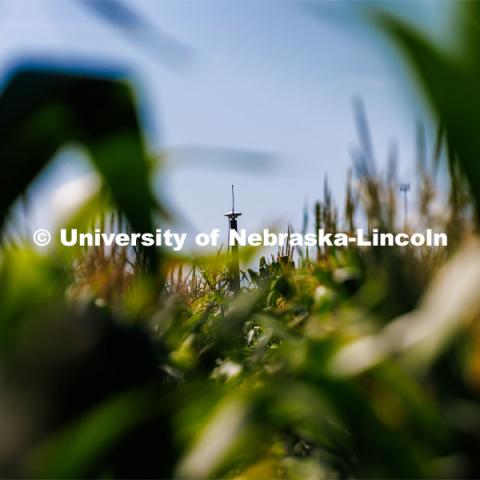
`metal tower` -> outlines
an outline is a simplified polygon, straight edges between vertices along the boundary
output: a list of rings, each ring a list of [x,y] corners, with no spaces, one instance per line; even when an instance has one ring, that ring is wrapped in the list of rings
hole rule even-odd
[[[401,183],[400,186],[400,190],[404,195],[404,230],[405,232],[407,228],[408,208],[408,201],[407,196],[410,189],[410,184],[408,183]]]
[[[239,266],[238,245],[236,240],[231,247],[231,258],[229,264],[229,276],[230,290],[235,293],[239,291],[240,287],[240,273]],[[238,231],[237,218],[243,214],[239,212],[235,212],[235,206],[234,187],[232,184],[232,210],[224,214],[229,219],[229,239],[231,230]]]

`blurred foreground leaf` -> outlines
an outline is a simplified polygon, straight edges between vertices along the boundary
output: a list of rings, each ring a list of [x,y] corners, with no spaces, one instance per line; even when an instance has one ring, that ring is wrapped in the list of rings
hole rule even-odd
[[[29,468],[32,476],[46,478],[79,478],[89,476],[95,470],[110,448],[138,424],[152,418],[157,414],[159,409],[155,397],[155,389],[142,388],[131,392],[119,395],[105,402],[64,428],[60,432],[53,434],[32,452],[29,462]]]
[[[14,75],[0,96],[0,159],[3,171],[0,193],[0,227],[4,221],[9,208],[64,143],[78,142],[84,145],[92,156],[92,160],[111,192],[114,200],[119,208],[126,216],[134,229],[143,232],[152,230],[152,214],[155,204],[149,178],[150,165],[145,152],[134,100],[127,84],[114,81],[71,74],[27,69]]]
[[[439,120],[445,128],[445,135],[451,151],[449,160],[459,165],[468,183],[476,208],[478,222],[480,222],[480,150],[480,34],[479,22],[480,14],[480,2],[467,1],[458,3],[461,15],[461,20],[455,31],[457,43],[453,49],[435,42],[401,20],[385,13],[378,14],[377,18],[381,26],[385,29],[404,51],[432,106]]]

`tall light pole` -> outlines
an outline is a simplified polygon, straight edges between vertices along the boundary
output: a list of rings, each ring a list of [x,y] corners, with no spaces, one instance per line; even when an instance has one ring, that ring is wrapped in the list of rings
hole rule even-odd
[[[239,291],[240,287],[240,272],[239,267],[238,244],[236,239],[231,247],[231,258],[229,264],[229,278],[230,290],[235,293]],[[238,231],[237,218],[242,215],[240,212],[235,212],[235,206],[234,187],[232,184],[232,210],[224,215],[229,219],[229,240],[230,238],[230,230]]]
[[[408,206],[408,201],[407,196],[408,192],[410,189],[410,184],[408,183],[401,183],[400,186],[400,190],[404,195],[404,231],[406,231],[407,227]]]

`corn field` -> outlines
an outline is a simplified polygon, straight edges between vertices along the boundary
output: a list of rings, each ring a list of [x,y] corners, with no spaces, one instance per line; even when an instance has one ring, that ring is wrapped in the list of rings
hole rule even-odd
[[[327,177],[319,176],[318,200],[307,207],[301,231],[353,232],[359,226],[393,232],[433,228],[448,234],[448,247],[299,248],[288,244],[267,256],[252,248],[240,248],[240,291],[232,294],[229,284],[230,253],[224,249],[198,256],[170,253],[165,250],[116,247],[53,248],[41,253],[16,229],[11,209],[62,143],[74,141],[86,146],[103,186],[68,219],[70,227],[146,232],[167,219],[167,210],[151,190],[152,160],[144,147],[131,87],[117,80],[29,69],[16,72],[0,97],[0,159],[11,176],[0,191],[0,475],[5,478],[221,478],[244,479],[395,478],[477,478],[480,474],[480,241],[478,234],[480,214],[480,29],[480,2],[463,2],[457,36],[463,40],[453,52],[389,14],[378,13],[374,20],[405,57],[436,117],[435,143],[428,145],[425,125],[418,123],[416,172],[406,215],[394,149],[380,167],[370,155],[366,109],[369,99],[353,101],[358,136],[343,195],[331,191]]]

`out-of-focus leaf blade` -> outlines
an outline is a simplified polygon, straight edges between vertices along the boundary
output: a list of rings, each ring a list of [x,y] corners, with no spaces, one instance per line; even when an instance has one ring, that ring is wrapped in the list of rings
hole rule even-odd
[[[189,60],[191,53],[190,49],[182,43],[153,25],[150,20],[129,5],[125,2],[118,0],[104,0],[100,1],[84,0],[77,0],[77,3],[93,14],[117,28],[126,34],[126,38],[148,48],[149,52],[164,63],[168,63],[173,66],[177,66],[185,63]]]
[[[81,142],[91,151],[93,162],[103,177],[120,209],[127,217],[134,229],[141,231],[150,231],[152,224],[153,195],[149,181],[150,166],[145,153],[136,111],[130,88],[125,84],[104,79],[83,77],[70,74],[27,70],[16,74],[0,96],[0,157],[5,174],[2,179],[0,193],[0,225],[4,220],[8,209],[51,158],[57,149],[67,142]]]
[[[170,148],[160,153],[160,160],[166,160],[167,164],[177,168],[183,166],[202,168],[209,167],[217,169],[224,168],[230,171],[234,168],[240,171],[266,173],[271,173],[274,162],[278,167],[277,158],[275,154],[250,150],[208,146],[204,145],[187,145]]]
[[[30,466],[33,476],[37,477],[60,478],[78,478],[88,476],[95,464],[119,438],[140,422],[152,416],[158,408],[153,400],[152,392],[145,388],[119,395],[105,402],[60,432],[51,436],[34,451],[31,457]]]
[[[480,110],[480,93],[478,87],[480,83],[480,62],[478,54],[472,57],[468,51],[462,50],[455,55],[438,48],[424,36],[401,21],[387,14],[383,14],[378,17],[381,25],[395,39],[405,52],[431,103],[437,114],[444,123],[447,135],[451,139],[461,167],[466,177],[477,208],[477,218],[480,218],[480,191],[478,187],[480,180],[480,118],[478,114]]]

